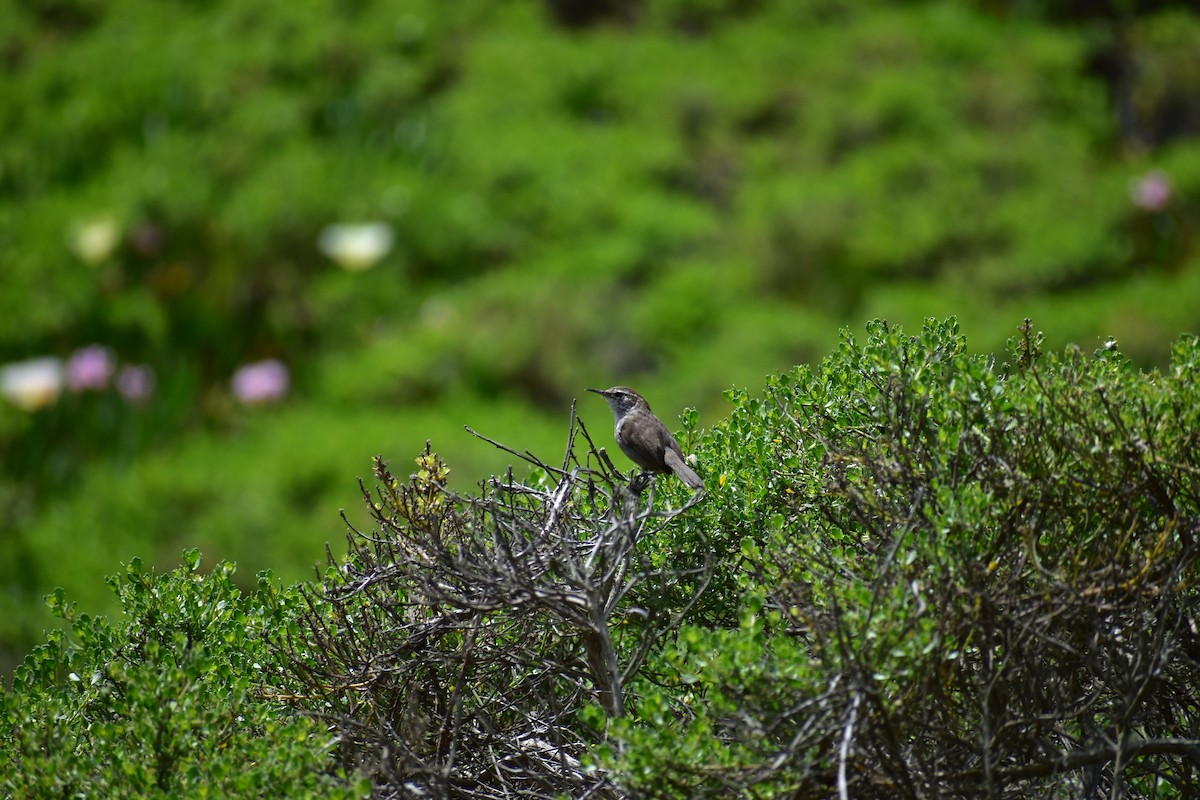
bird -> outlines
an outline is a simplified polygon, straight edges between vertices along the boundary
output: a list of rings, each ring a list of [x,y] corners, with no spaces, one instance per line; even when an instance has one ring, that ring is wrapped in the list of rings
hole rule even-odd
[[[617,443],[624,454],[644,470],[653,473],[674,473],[689,487],[696,490],[705,488],[702,479],[685,461],[681,448],[666,426],[652,411],[647,401],[633,389],[623,386],[616,386],[605,390],[593,389],[586,390],[601,395],[608,403],[614,415],[615,423],[614,435]]]

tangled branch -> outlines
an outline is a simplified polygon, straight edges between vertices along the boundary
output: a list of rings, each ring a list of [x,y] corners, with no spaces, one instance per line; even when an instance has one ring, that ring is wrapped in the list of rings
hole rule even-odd
[[[481,437],[528,462],[540,479],[518,483],[512,472],[484,483],[479,496],[465,497],[445,488],[446,467],[427,446],[416,473],[402,483],[381,459],[375,459],[375,494],[361,486],[376,526],[369,533],[349,527],[350,556],[341,562],[332,558],[321,589],[310,594],[304,625],[286,641],[299,680],[341,738],[340,754],[346,766],[371,772],[381,797],[491,797],[621,796],[603,772],[587,762],[588,749],[604,739],[604,731],[578,723],[581,710],[597,705],[609,719],[624,715],[632,701],[626,689],[658,641],[674,628],[707,584],[712,564],[653,565],[637,546],[699,500],[699,496],[679,509],[659,509],[653,484],[637,493],[594,443],[573,412],[562,463],[554,466]],[[691,586],[690,598],[678,608],[662,603],[668,584]]]

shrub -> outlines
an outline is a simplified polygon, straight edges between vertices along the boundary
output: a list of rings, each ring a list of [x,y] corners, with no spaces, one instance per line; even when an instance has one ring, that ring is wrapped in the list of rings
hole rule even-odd
[[[109,579],[126,617],[118,623],[76,612],[59,589],[49,601],[79,642],[73,643],[57,629],[18,667],[12,689],[0,698],[0,786],[9,797],[232,797],[361,796],[348,781],[329,777],[327,759],[333,738],[316,723],[284,712],[262,688],[272,681],[273,661],[263,639],[265,630],[288,625],[287,608],[294,595],[277,590],[264,572],[255,594],[241,595],[232,583],[233,566],[222,563],[208,576],[199,572],[200,556],[194,551],[185,554],[186,565],[166,575],[153,575],[134,559],[121,577]]]
[[[840,350],[814,369],[802,368],[772,381],[763,402],[737,396],[738,409],[709,441],[753,440],[758,453],[737,464],[759,498],[739,529],[745,595],[737,628],[687,628],[657,664],[658,680],[637,686],[641,705],[657,711],[616,722],[612,766],[638,796],[875,797],[1192,796],[1200,783],[1200,740],[1196,538],[1200,519],[1197,473],[1200,342],[1192,336],[1177,343],[1169,372],[1136,373],[1115,349],[1046,357],[1027,322],[1004,364],[968,352],[955,324],[927,323],[916,337],[876,322],[863,345],[847,336]],[[729,524],[708,508],[708,524]]]
[[[381,797],[493,798],[507,795],[620,797],[618,789],[589,763],[589,753],[603,738],[604,719],[621,717],[630,702],[626,689],[663,637],[671,634],[707,584],[712,558],[685,567],[661,561],[639,548],[641,538],[655,537],[692,503],[668,511],[655,507],[656,492],[631,489],[573,419],[566,457],[553,466],[526,455],[541,475],[529,484],[515,483],[511,475],[489,482],[478,497],[465,497],[446,490],[447,467],[427,448],[407,482],[396,478],[381,459],[376,459],[377,494],[363,490],[377,528],[349,533],[350,556],[344,563],[332,557],[323,584],[306,593],[310,609],[295,635],[276,637],[282,651],[290,654],[299,695],[309,711],[318,707],[339,734],[341,763],[371,772]],[[577,435],[587,442],[575,453]]]

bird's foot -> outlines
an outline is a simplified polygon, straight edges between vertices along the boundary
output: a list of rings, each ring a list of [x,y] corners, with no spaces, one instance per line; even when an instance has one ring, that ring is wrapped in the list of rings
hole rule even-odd
[[[630,490],[635,494],[640,496],[645,489],[650,485],[654,478],[653,473],[649,472],[641,472],[631,478],[629,486]]]

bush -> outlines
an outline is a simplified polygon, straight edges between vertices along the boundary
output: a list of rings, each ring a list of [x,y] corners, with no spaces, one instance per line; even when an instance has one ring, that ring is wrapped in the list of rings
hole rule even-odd
[[[194,551],[185,554],[186,565],[166,575],[152,575],[135,559],[121,577],[109,580],[126,617],[118,623],[76,612],[59,589],[49,601],[78,641],[74,643],[57,630],[17,668],[12,690],[0,696],[0,785],[9,797],[344,797],[363,796],[362,788],[330,776],[327,761],[334,739],[319,725],[286,712],[263,688],[273,681],[274,661],[263,641],[266,630],[289,626],[288,608],[295,595],[272,586],[269,574],[261,574],[257,592],[243,596],[232,584],[233,566],[222,563],[208,576],[199,572],[200,556]]]
[[[527,455],[541,475],[528,485],[495,478],[478,497],[464,497],[446,490],[446,466],[427,448],[417,471],[404,482],[376,459],[377,497],[363,489],[377,529],[349,534],[350,554],[346,562],[332,559],[323,584],[308,593],[309,611],[295,635],[276,638],[281,650],[290,654],[303,708],[320,708],[338,732],[340,761],[371,772],[380,797],[492,798],[512,795],[618,797],[618,789],[588,761],[591,750],[604,739],[604,719],[621,717],[630,701],[627,688],[663,637],[671,636],[710,578],[712,557],[681,567],[642,551],[638,540],[657,536],[692,503],[669,510],[655,507],[656,491],[631,488],[574,419],[566,457],[553,467]],[[576,436],[586,442],[575,452]]]
[[[658,678],[638,686],[640,706],[656,712],[616,721],[611,765],[637,796],[827,797],[839,792],[865,797],[1192,796],[1200,785],[1199,636],[1196,589],[1200,499],[1197,466],[1200,339],[1179,341],[1168,373],[1139,374],[1115,349],[1048,357],[1027,323],[1004,364],[968,352],[952,322],[928,325],[915,337],[876,322],[862,345],[847,336],[840,350],[815,369],[802,368],[773,380],[763,402],[737,396],[737,411],[708,440],[725,448],[718,460],[757,499],[737,526],[744,594],[736,628],[689,627],[652,667]],[[711,540],[731,523],[719,501],[704,507]],[[747,441],[755,443],[748,459],[737,455]]]

